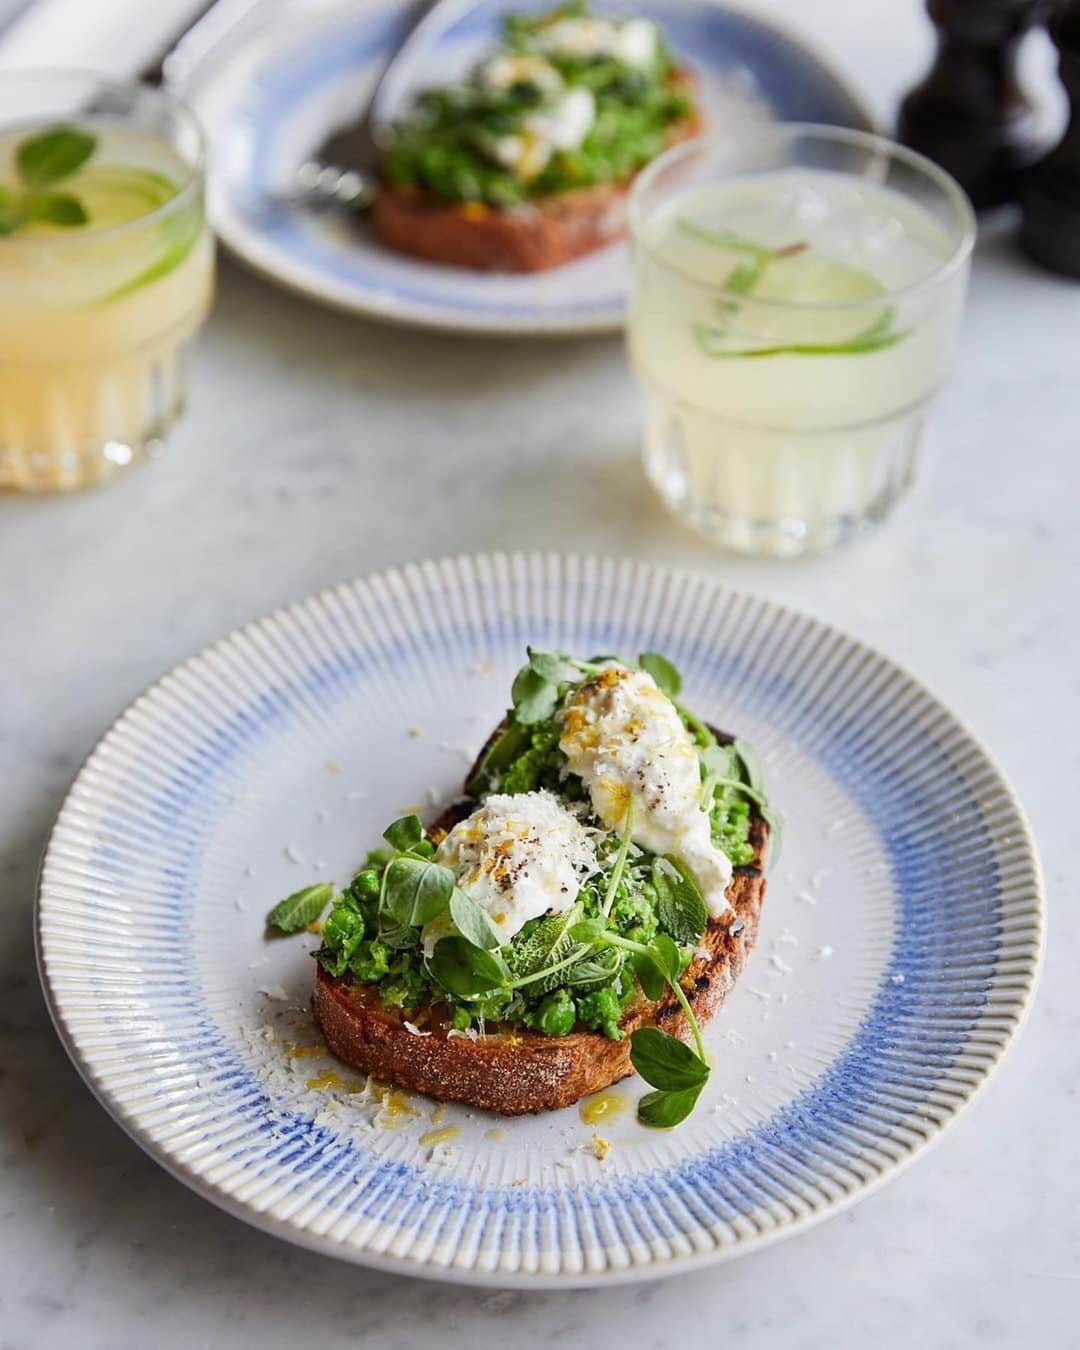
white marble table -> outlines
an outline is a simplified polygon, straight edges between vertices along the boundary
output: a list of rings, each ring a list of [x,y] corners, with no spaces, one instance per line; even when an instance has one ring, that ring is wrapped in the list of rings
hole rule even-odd
[[[510,1337],[517,1346],[715,1347],[1060,1346],[1079,1343],[1080,1187],[1077,1165],[1080,921],[1072,910],[1080,717],[1080,547],[1076,525],[1080,507],[1080,288],[1034,271],[999,234],[979,246],[960,366],[937,411],[921,483],[890,525],[848,553],[792,566],[714,556],[660,513],[635,462],[638,404],[617,339],[522,345],[452,340],[368,325],[318,310],[227,266],[198,363],[194,403],[169,458],[103,492],[65,500],[0,500],[1,619],[6,695],[0,719],[0,862],[6,923],[0,966],[0,1347],[116,1348],[335,1345],[477,1347]],[[514,546],[597,550],[691,565],[823,615],[890,653],[919,674],[990,743],[1025,801],[1042,848],[1053,920],[1039,1000],[1020,1042],[983,1096],[927,1158],[852,1211],[796,1239],[714,1270],[638,1288],[561,1296],[495,1293],[416,1283],[329,1262],[246,1228],[189,1193],[143,1156],[90,1098],[50,1030],[34,975],[30,915],[38,857],[68,781],[102,729],[150,679],[232,626],[339,578],[424,555]],[[913,0],[821,4],[822,40],[883,109],[923,60],[926,40]]]

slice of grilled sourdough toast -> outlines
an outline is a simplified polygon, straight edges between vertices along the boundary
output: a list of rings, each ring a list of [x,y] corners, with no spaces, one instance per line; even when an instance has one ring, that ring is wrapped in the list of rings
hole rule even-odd
[[[621,1024],[625,1037],[616,1041],[599,1032],[577,1028],[561,1038],[519,1028],[491,1026],[474,1038],[448,1031],[445,1009],[435,1004],[406,1020],[398,1010],[384,1007],[377,986],[359,984],[349,976],[334,978],[319,964],[313,998],[314,1013],[332,1052],[347,1064],[378,1079],[443,1100],[459,1101],[510,1116],[564,1107],[631,1074],[630,1032],[649,1024],[689,1042],[690,1032],[684,1015],[670,990],[658,1003],[640,998],[625,1010]],[[730,992],[755,941],[765,889],[765,858],[769,829],[756,807],[751,814],[749,841],[754,851],[753,862],[736,868],[726,896],[734,909],[720,920],[710,920],[695,957],[680,980],[699,1024],[710,1019]],[[470,813],[477,803],[467,799],[446,811],[435,825],[448,830]],[[487,742],[466,780],[474,779],[491,741]],[[721,743],[732,738],[714,730]]]
[[[414,186],[380,182],[373,208],[373,224],[378,237],[390,248],[430,261],[474,269],[510,272],[531,272],[547,270],[594,251],[626,235],[626,202],[634,175],[627,178],[538,197],[512,207],[495,207],[479,202],[453,202]],[[696,100],[689,114],[667,128],[665,148],[699,134],[703,125]],[[695,96],[694,80],[686,70],[675,70],[668,79],[671,86]]]

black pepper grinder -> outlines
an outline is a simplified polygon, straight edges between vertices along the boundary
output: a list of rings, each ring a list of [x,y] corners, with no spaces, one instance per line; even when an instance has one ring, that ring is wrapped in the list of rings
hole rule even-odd
[[[1051,23],[1050,32],[1059,54],[1059,69],[1070,103],[1070,117],[1062,142],[1029,171],[1022,186],[1023,219],[1020,238],[1021,245],[1030,256],[1053,270],[1080,278],[1080,1],[1070,0]]]
[[[930,72],[904,99],[899,113],[898,136],[902,142],[928,156],[952,174],[970,196],[977,210],[996,205],[1016,197],[1020,171],[1048,148],[1039,133],[1039,120],[1017,77],[1017,56],[1021,39],[1041,17],[1046,0],[927,0],[927,9],[938,30],[938,50]]]

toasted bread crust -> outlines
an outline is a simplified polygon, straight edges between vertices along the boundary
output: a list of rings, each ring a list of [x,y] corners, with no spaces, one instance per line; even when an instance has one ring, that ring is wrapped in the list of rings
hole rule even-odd
[[[633,177],[543,197],[513,207],[495,208],[479,203],[451,202],[417,187],[380,182],[373,207],[373,223],[378,236],[388,247],[426,260],[474,269],[510,272],[544,271],[602,247],[626,234],[625,205]],[[696,104],[689,115],[670,126],[664,143],[669,146],[698,134],[703,126]],[[694,92],[692,77],[685,71],[674,72],[671,83]]]
[[[620,1042],[585,1029],[560,1038],[503,1026],[475,1039],[449,1034],[438,1006],[425,1011],[421,1032],[410,1031],[398,1010],[383,1008],[377,987],[332,977],[318,965],[313,1000],[314,1013],[332,1053],[352,1067],[400,1087],[510,1115],[562,1108],[631,1074],[629,1032],[651,1023],[687,1041],[691,1035],[684,1015],[671,991],[656,1004],[641,1000],[627,1010],[621,1025],[627,1034]],[[732,988],[755,941],[765,889],[764,860],[768,830],[757,812],[750,818],[754,863],[736,869],[727,894],[735,912],[709,924],[701,945],[709,954],[696,956],[681,981],[698,1021],[703,1024],[714,1015]],[[461,802],[437,822],[447,828],[472,810],[473,802]]]

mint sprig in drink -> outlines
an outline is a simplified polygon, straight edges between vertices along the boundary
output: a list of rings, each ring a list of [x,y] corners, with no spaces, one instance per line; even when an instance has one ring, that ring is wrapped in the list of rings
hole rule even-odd
[[[871,136],[827,128],[765,127],[673,149],[641,177],[632,206],[636,265],[628,331],[631,360],[646,397],[645,458],[646,470],[668,504],[716,542],[742,550],[792,555],[834,545],[885,514],[911,480],[928,403],[949,369],[962,303],[974,221],[964,196],[948,177],[918,157]]]
[[[184,397],[184,354],[210,307],[213,281],[213,246],[204,215],[201,138],[190,116],[164,94],[73,74],[6,76],[0,81],[0,486],[36,491],[72,488],[107,477],[157,443],[181,410]],[[56,109],[39,119],[25,111]]]

